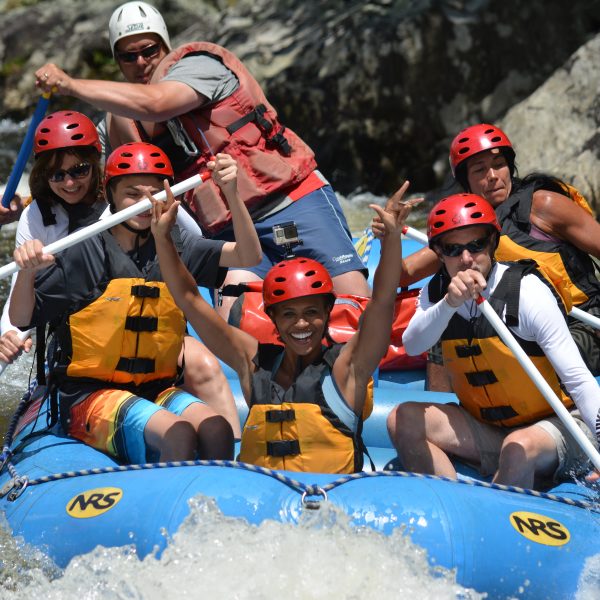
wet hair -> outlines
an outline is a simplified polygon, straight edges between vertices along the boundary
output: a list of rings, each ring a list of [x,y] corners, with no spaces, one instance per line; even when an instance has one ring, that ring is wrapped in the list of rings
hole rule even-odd
[[[467,169],[467,164],[470,158],[462,161],[455,169],[455,179],[461,186],[465,192],[471,192],[468,182]],[[506,148],[498,148],[504,157],[508,165],[510,173],[511,179],[514,182],[518,177],[518,171],[514,152],[510,149]],[[478,156],[476,154],[472,156]]]
[[[104,201],[104,195],[101,183],[101,154],[94,147],[80,147],[76,146],[71,148],[61,148],[40,153],[35,159],[29,178],[29,186],[32,197],[40,204],[51,206],[56,203],[61,203],[62,199],[51,190],[48,179],[56,170],[60,169],[64,158],[68,156],[74,156],[79,162],[88,162],[91,166],[91,176],[88,194],[93,197],[93,202]]]

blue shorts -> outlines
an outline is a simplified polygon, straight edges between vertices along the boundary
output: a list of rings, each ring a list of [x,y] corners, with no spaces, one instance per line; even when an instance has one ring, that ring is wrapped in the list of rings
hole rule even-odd
[[[299,236],[303,243],[293,249],[294,255],[311,258],[324,265],[332,277],[351,271],[361,271],[367,278],[368,272],[354,247],[347,222],[336,196],[329,184],[300,198],[279,211],[255,222],[256,229],[263,251],[263,259],[259,265],[243,269],[254,273],[263,280],[272,266],[284,259],[284,249],[274,243],[272,226],[293,220],[296,224]],[[233,232],[229,230],[215,237],[228,241],[234,241]]]
[[[92,393],[71,408],[70,417],[69,435],[125,463],[138,464],[158,460],[158,455],[146,446],[144,432],[150,418],[158,411],[165,409],[179,417],[193,402],[203,403],[198,398],[178,388],[169,388],[161,393],[154,402],[122,390],[114,389],[105,389]]]

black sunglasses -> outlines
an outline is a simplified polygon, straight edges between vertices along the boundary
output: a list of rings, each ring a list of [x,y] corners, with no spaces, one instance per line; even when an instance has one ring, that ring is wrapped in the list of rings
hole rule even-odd
[[[58,170],[49,176],[48,180],[53,183],[59,183],[63,181],[67,175],[74,179],[81,179],[86,177],[90,173],[91,167],[90,163],[83,162],[72,167],[68,169],[62,169]]]
[[[139,51],[120,52],[116,52],[118,60],[125,63],[132,63],[136,62],[139,56],[143,57],[145,59],[149,59],[157,55],[160,51],[161,47],[161,43],[156,43],[145,48]]]
[[[443,243],[438,244],[440,251],[444,256],[451,257],[456,257],[461,255],[464,250],[468,250],[471,254],[482,252],[486,248],[492,236],[488,235],[477,239],[465,244],[441,244]]]

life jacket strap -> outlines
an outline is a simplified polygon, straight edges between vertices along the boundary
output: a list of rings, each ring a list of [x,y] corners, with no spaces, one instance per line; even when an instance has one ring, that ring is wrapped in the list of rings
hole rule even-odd
[[[507,420],[516,417],[519,413],[511,406],[500,406],[496,407],[489,407],[481,408],[480,411],[481,418],[485,421],[493,422],[498,421]]]
[[[476,387],[480,387],[492,384],[498,382],[498,380],[492,370],[485,370],[483,371],[478,371],[467,373],[465,375],[470,385]]]
[[[142,358],[130,358],[120,357],[116,367],[116,370],[134,374],[138,374],[151,373],[155,371],[155,363],[154,359]]]
[[[295,411],[294,409],[282,410],[272,409],[274,410],[268,410],[265,414],[267,422],[274,423],[278,423],[292,421],[296,421]]]
[[[131,287],[131,293],[134,297],[143,298],[156,298],[160,297],[160,288],[156,286],[139,285],[135,285]]]
[[[481,355],[482,353],[481,347],[477,343],[472,345],[457,345],[455,348],[457,357],[464,358]]]
[[[157,331],[158,327],[158,317],[131,316],[126,317],[125,328],[127,330],[137,332],[152,332]]]
[[[267,456],[282,457],[300,454],[300,446],[298,440],[279,440],[275,441],[267,441]]]

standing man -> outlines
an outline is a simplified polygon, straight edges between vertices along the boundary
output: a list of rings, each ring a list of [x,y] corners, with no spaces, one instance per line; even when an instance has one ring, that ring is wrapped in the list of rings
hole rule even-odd
[[[492,205],[476,194],[457,194],[440,201],[431,211],[428,221],[429,246],[437,255],[443,266],[421,292],[416,312],[402,338],[408,355],[417,355],[441,340],[444,363],[461,405],[411,402],[399,405],[388,416],[388,431],[406,470],[457,477],[451,458],[459,458],[477,467],[483,476],[493,475],[496,483],[532,488],[540,483],[569,477],[587,465],[587,458],[516,359],[481,313],[475,300],[481,294],[509,325],[513,334],[566,407],[573,410],[572,417],[596,446],[600,435],[600,392],[598,385],[581,358],[551,289],[535,268],[535,263],[497,263],[493,257],[499,241],[500,228]]]
[[[74,79],[53,64],[47,64],[36,71],[37,85],[44,90],[56,88],[59,94],[74,96],[110,113],[107,119],[107,137],[111,147],[128,141],[145,140],[160,146],[170,156],[178,181],[201,171],[216,152],[229,153],[240,165],[239,191],[254,220],[263,250],[262,264],[250,270],[230,270],[225,284],[262,280],[272,265],[285,257],[272,238],[272,225],[292,221],[296,223],[302,244],[295,254],[312,258],[324,264],[332,276],[336,293],[370,294],[362,263],[353,246],[347,222],[332,188],[317,170],[313,152],[295,133],[281,124],[259,85],[239,59],[225,48],[206,42],[188,43],[171,52],[169,35],[161,15],[155,8],[143,2],[133,1],[117,7],[109,22],[111,48],[127,83]],[[186,195],[186,200],[206,234],[216,239],[231,240],[230,212],[222,193],[211,181]],[[223,305],[221,312],[225,317],[231,305]]]

